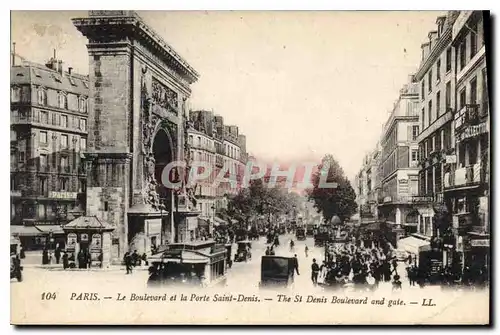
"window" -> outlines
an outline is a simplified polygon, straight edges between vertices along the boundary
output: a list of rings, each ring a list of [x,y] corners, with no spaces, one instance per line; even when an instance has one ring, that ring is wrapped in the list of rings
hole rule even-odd
[[[17,181],[15,175],[11,175],[10,191],[11,190],[16,190],[17,188]]]
[[[68,166],[68,157],[66,156],[61,156],[60,159],[60,166],[63,167],[63,168]]]
[[[59,179],[59,190],[62,191],[67,191],[68,189],[68,179],[64,177]]]
[[[42,168],[48,166],[47,161],[47,155],[45,154],[40,154],[39,159],[39,166]]]
[[[61,127],[67,128],[68,126],[68,116],[66,115],[61,115]]]
[[[40,114],[40,122],[43,124],[48,124],[48,113],[43,111],[41,111]]]
[[[24,163],[25,161],[25,153],[24,151],[20,151],[19,154],[19,161],[20,163]]]
[[[65,95],[61,93],[60,95],[59,93],[58,100],[58,107],[62,109],[65,109],[66,107],[66,95]]]
[[[109,205],[107,201],[105,201],[104,204],[104,211],[108,211],[109,209]]]
[[[488,92],[487,73],[486,69],[485,67],[482,71],[482,111],[483,115],[487,115],[489,110],[489,99]]]
[[[412,150],[411,153],[411,161],[414,162],[418,161],[419,157],[418,156],[418,150]]]
[[[37,101],[39,105],[46,105],[47,101],[46,94],[45,90],[43,88],[39,88],[37,92]]]
[[[432,92],[432,69],[430,69],[428,73],[428,92]]]
[[[416,140],[419,134],[419,127],[418,125],[414,125],[412,128],[412,139],[415,140]]]
[[[68,136],[66,135],[61,135],[61,147],[64,148],[68,148]]]
[[[79,179],[79,187],[78,191],[81,193],[87,192],[86,191],[86,179],[82,178],[83,179]]]
[[[45,195],[47,191],[47,178],[45,177],[39,177],[39,191],[41,195]]]
[[[426,107],[422,108],[421,115],[421,125],[422,129],[425,129],[425,108]]]
[[[88,104],[87,103],[87,99],[83,98],[82,98],[78,101],[80,101],[79,110],[79,111],[83,113],[87,113],[87,108]]]
[[[439,59],[437,60],[436,69],[436,81],[438,81],[439,82],[441,78],[441,59]]]
[[[432,105],[432,100],[429,100],[428,105],[428,123],[429,125],[432,124],[433,120]]]
[[[464,106],[465,108],[466,102],[466,88],[464,87],[460,92],[460,102],[459,100],[460,106],[459,104],[460,108],[461,110]]]
[[[47,132],[41,131],[40,134],[40,140],[39,142],[43,144],[47,144]]]
[[[21,98],[21,88],[16,86],[11,88],[11,102],[19,102]]]
[[[446,51],[446,71],[447,73],[451,71],[452,63],[452,50],[450,46]]]
[[[439,118],[439,117],[441,113],[440,109],[441,105],[441,94],[442,93],[438,92],[436,94],[436,119]]]
[[[80,150],[84,151],[85,149],[86,151],[87,146],[87,142],[86,138],[80,138]]]
[[[451,107],[451,82],[448,82],[446,85],[445,97],[446,101],[445,100],[446,107],[447,112]]]
[[[470,30],[471,41],[470,52],[470,58],[472,59],[475,55],[477,52],[477,41],[478,37],[477,30],[477,22],[476,22],[472,24],[471,23]]]
[[[460,70],[461,70],[465,67],[466,63],[466,47],[467,43],[465,38],[461,44],[460,43],[459,50],[460,54],[459,55],[459,60]]]
[[[79,126],[80,130],[85,131],[87,130],[87,124],[86,119],[80,119],[80,124]]]
[[[422,80],[421,85],[421,100],[424,100],[425,98],[425,80]]]
[[[477,104],[477,78],[475,78],[471,80],[470,85],[470,104],[474,105]]]
[[[193,135],[189,135],[188,143],[192,145],[193,143]]]

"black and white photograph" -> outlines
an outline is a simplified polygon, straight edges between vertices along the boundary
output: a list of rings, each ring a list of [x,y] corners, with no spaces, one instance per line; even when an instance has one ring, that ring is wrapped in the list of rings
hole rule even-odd
[[[490,192],[491,38],[490,12],[481,10],[407,11],[177,11],[150,10],[11,11],[10,70],[10,322],[15,325],[411,325],[490,325],[491,252],[490,248],[491,204]]]

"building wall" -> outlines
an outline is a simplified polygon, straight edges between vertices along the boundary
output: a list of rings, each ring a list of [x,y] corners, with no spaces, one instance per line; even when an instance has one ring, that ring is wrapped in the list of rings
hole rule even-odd
[[[11,219],[13,224],[22,224],[24,219],[33,219],[38,224],[64,224],[84,211],[85,203],[81,195],[86,189],[85,170],[80,156],[87,148],[88,122],[88,77],[63,70],[63,62],[53,58],[45,65],[27,62],[15,63],[11,68],[11,193],[12,208]]]

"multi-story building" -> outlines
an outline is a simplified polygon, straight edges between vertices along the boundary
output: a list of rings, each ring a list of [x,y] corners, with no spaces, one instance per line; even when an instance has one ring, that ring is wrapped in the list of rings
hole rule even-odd
[[[452,124],[453,118],[453,108],[455,100],[454,61],[454,55],[451,45],[453,24],[459,12],[451,11],[447,15],[438,17],[436,21],[437,30],[429,32],[428,36],[429,40],[422,45],[422,59],[418,70],[415,75],[415,80],[420,86],[420,125],[415,127],[417,132],[419,127],[418,142],[419,146],[418,157],[420,165],[419,180],[419,197],[415,198],[419,213],[417,229],[417,233],[430,238],[438,235],[438,224],[435,219],[435,214],[443,211],[443,187],[444,167],[446,160],[446,155],[451,153],[454,149]]]
[[[489,98],[487,80],[487,71],[485,41],[485,19],[481,11],[461,11],[453,25],[451,40],[456,60],[455,64],[456,68],[456,109],[454,117],[454,127],[456,146],[455,154],[445,169],[444,180],[444,189],[445,201],[452,215],[452,229],[456,239],[456,249],[462,259],[462,265],[469,265],[473,267],[487,266],[490,252],[489,243],[490,222],[489,211],[489,185],[490,165],[489,148],[490,144],[489,135]]]
[[[242,180],[241,169],[242,164],[241,159],[241,152],[239,144],[239,138],[238,127],[233,125],[224,125],[224,139],[223,143],[224,147],[224,166],[228,168],[229,173],[228,178],[233,181],[237,181],[232,183],[230,182],[224,183],[225,187],[225,193],[231,195],[236,195],[239,191],[241,184]]]
[[[378,146],[371,152],[364,157],[362,168],[355,178],[357,201],[359,208],[360,221],[362,222],[367,220],[370,221],[378,217],[377,200],[378,196],[376,187],[378,178],[378,169],[380,153]]]
[[[216,149],[215,145],[213,121],[214,117],[213,112],[209,111],[190,111],[190,118],[192,126],[188,130],[189,141],[191,150],[190,154],[192,162],[200,162],[204,165],[210,166],[210,168],[215,167],[216,161]],[[213,186],[216,176],[215,171],[211,171],[210,176],[197,181],[195,193],[197,200],[198,209],[201,213],[199,218],[209,226],[208,230],[211,231],[211,225],[215,218],[215,208],[216,190]]]
[[[418,133],[418,102],[419,98],[418,85],[413,82],[413,76],[410,76],[409,84],[405,85],[400,91],[400,95],[393,108],[388,120],[385,124],[381,140],[381,151],[379,163],[382,169],[381,179],[382,195],[382,203],[378,205],[378,215],[391,226],[392,234],[391,238],[393,244],[404,235],[410,234],[416,229],[418,216],[412,202],[413,196],[418,195],[418,169],[417,162],[418,146],[416,141]]]
[[[14,55],[11,70],[11,223],[12,233],[19,235],[25,248],[42,248],[45,244],[51,231],[57,242],[64,243],[64,236],[60,226],[83,214],[85,210],[86,173],[80,156],[87,148],[87,127],[89,84],[88,77],[74,73],[71,68],[64,72],[62,60],[57,60],[55,55],[44,65],[24,61],[19,63]]]

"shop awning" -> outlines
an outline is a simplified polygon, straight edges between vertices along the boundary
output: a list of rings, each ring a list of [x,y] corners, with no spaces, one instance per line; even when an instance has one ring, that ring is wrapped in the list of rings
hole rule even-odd
[[[37,236],[44,235],[45,233],[39,230],[37,227],[33,226],[10,225],[11,233],[11,234],[15,236]]]
[[[422,251],[426,251],[430,250],[430,243],[429,241],[410,236],[411,237],[404,238],[398,241],[397,242],[397,250],[401,250],[417,255]]]
[[[64,234],[64,232],[63,228],[59,225],[46,225],[40,226],[41,225],[35,227],[40,230],[42,233],[43,234],[47,234],[51,232],[54,234]]]

